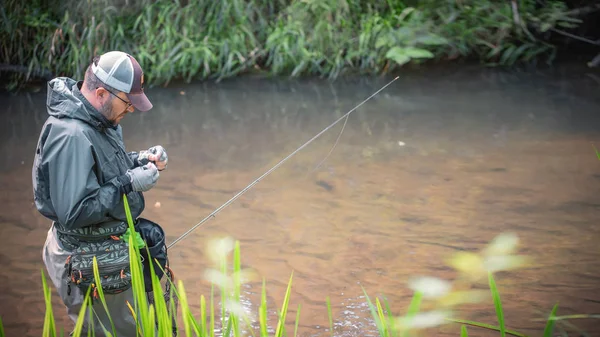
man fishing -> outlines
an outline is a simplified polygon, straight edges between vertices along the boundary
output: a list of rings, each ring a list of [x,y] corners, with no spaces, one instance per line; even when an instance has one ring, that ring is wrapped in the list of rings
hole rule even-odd
[[[156,185],[161,171],[167,168],[167,153],[160,144],[139,152],[126,152],[120,122],[124,116],[137,110],[147,111],[154,107],[144,92],[144,77],[142,69],[134,57],[119,51],[112,51],[95,58],[86,71],[82,82],[66,77],[56,77],[48,83],[47,104],[48,118],[42,128],[37,145],[32,172],[34,199],[38,212],[53,221],[43,248],[43,258],[48,274],[66,307],[68,315],[75,323],[87,291],[93,299],[93,307],[98,319],[90,323],[86,315],[83,332],[93,328],[98,336],[104,335],[104,329],[119,336],[136,336],[135,322],[127,304],[135,305],[132,294],[127,244],[128,228],[123,198],[126,194],[132,217],[135,222],[145,208],[144,193]],[[113,327],[98,297],[98,285],[95,281],[92,269],[93,256],[97,258],[102,286]]]

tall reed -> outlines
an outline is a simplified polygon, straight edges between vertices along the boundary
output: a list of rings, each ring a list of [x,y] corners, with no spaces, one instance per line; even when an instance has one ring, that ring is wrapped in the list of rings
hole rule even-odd
[[[520,1],[517,9],[508,1],[462,1],[428,0],[424,1],[392,0],[377,2],[358,0],[320,0],[302,1],[280,0],[140,0],[135,2],[114,0],[49,2],[41,0],[27,1],[7,0],[0,4],[0,16],[3,22],[0,26],[0,70],[9,75],[9,84],[14,88],[36,78],[66,75],[81,78],[86,67],[94,55],[117,49],[135,54],[145,70],[149,84],[166,85],[175,80],[213,79],[218,80],[250,72],[258,72],[278,76],[319,76],[333,79],[347,73],[377,74],[394,71],[408,63],[421,63],[428,60],[443,61],[459,58],[474,58],[493,65],[505,65],[544,58],[551,62],[556,48],[543,38],[551,28],[570,28],[578,25],[582,20],[560,0],[549,0],[545,6],[537,6],[533,0]]]

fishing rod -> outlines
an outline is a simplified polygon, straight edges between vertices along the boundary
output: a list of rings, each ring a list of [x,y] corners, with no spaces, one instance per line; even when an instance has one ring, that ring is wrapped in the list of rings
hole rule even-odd
[[[215,215],[259,182],[265,177],[275,170],[286,161],[332,127],[344,118],[348,116],[358,108],[394,82],[400,77],[398,76],[392,80],[364,100],[341,117],[320,132],[294,151],[271,168],[222,205],[216,209],[206,217],[183,234],[171,243],[167,248],[168,250],[178,242],[185,238],[189,234],[208,220],[215,217]]]

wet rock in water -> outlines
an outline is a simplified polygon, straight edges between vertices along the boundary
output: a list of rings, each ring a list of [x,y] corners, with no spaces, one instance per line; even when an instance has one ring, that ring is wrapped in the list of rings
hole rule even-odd
[[[425,223],[425,220],[421,218],[415,217],[403,217],[399,219],[404,222],[416,224],[421,224]]]
[[[330,184],[322,180],[319,180],[315,183],[319,186],[323,188],[328,191],[332,191],[334,189],[333,185]]]

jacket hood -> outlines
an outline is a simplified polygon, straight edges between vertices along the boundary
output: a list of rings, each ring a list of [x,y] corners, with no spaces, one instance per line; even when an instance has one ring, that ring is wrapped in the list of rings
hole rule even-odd
[[[81,93],[79,89],[80,83],[70,78],[64,77],[57,77],[48,82],[47,103],[47,110],[49,115],[60,119],[65,118],[78,119],[89,124],[98,129],[109,128],[117,128],[97,110],[89,102]]]

